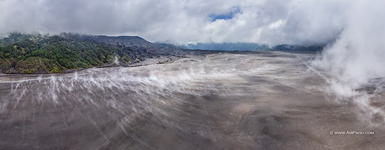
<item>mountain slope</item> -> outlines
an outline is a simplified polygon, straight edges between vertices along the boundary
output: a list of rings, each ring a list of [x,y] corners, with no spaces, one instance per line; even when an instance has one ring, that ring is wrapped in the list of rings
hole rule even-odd
[[[4,73],[61,73],[66,71],[64,70],[95,67],[112,66],[115,58],[119,60],[120,65],[126,65],[158,55],[154,50],[150,50],[146,47],[153,44],[139,37],[118,37],[96,36],[89,36],[76,34],[64,33],[59,36],[43,36],[39,34],[28,34],[12,33],[7,37],[0,40],[0,71]],[[121,43],[116,44],[117,40]]]

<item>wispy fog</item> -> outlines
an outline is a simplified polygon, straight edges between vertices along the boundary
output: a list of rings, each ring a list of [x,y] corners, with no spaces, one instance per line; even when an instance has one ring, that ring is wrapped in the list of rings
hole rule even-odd
[[[153,42],[168,42],[180,44],[238,42],[268,44],[272,46],[278,44],[310,45],[317,44],[329,44],[324,53],[312,64],[325,71],[341,84],[355,89],[367,83],[371,79],[385,77],[385,29],[385,10],[382,8],[385,4],[384,0],[349,1],[351,0],[272,0],[247,1],[219,0],[206,1],[202,0],[187,1],[167,0],[160,1],[152,0],[135,1],[131,0],[112,0],[108,1],[98,0],[40,0],[36,1],[18,0],[0,0],[0,34],[5,35],[9,32],[15,31],[24,32],[38,32],[56,34],[62,32],[75,32],[87,34],[124,35],[138,35]]]
[[[346,11],[351,13],[346,13],[347,24],[343,31],[335,42],[326,48],[322,56],[316,61],[313,64],[327,71],[332,76],[338,80],[338,84],[346,85],[352,89],[360,88],[366,84],[371,80],[374,82],[381,82],[385,76],[385,31],[384,29],[385,25],[385,20],[382,19],[384,12],[383,6],[385,5],[384,1],[356,1],[346,7]]]

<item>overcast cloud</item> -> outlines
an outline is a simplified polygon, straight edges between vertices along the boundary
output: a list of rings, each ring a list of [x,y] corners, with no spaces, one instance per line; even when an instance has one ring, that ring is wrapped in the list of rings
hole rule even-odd
[[[150,0],[27,0],[0,0],[0,34],[4,35],[10,31],[29,32],[39,32],[56,34],[62,32],[75,32],[87,34],[126,35],[139,35],[153,42],[162,42],[167,41],[181,44],[201,42],[251,42],[273,44],[287,43],[292,44],[315,44],[324,43],[335,40],[346,26],[346,10],[352,1],[342,0],[247,0],[240,1],[226,0]]]

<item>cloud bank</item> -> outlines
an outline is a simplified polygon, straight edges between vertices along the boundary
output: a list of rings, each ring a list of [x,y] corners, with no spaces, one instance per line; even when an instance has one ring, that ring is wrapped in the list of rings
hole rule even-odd
[[[351,13],[345,13],[346,21],[346,25],[341,33],[335,42],[325,49],[323,55],[317,60],[312,63],[323,70],[327,70],[330,75],[336,78],[339,83],[353,89],[359,88],[371,81],[384,82],[385,72],[385,22],[384,17],[385,11],[382,6],[385,6],[385,1],[375,0],[370,0],[366,1],[357,1],[347,6],[346,11]]]
[[[272,45],[285,43],[290,44],[323,44],[335,40],[347,25],[347,13],[346,8],[353,1],[342,0],[338,1],[332,0],[249,0],[238,1],[228,0],[213,0],[209,1],[201,0],[139,0],[52,0],[0,0],[0,34],[5,34],[12,31],[27,32],[39,32],[56,34],[62,32],[75,32],[87,34],[126,35],[139,35],[153,42],[160,42],[169,41],[181,44],[203,42],[201,43],[213,42],[217,43],[226,42],[240,42],[263,43]]]

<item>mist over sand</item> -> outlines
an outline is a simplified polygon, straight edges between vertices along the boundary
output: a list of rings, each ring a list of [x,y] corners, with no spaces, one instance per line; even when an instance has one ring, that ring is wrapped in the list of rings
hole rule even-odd
[[[382,111],[384,93],[380,91],[375,92],[365,89],[355,92],[370,95],[373,101],[366,106],[351,102],[349,97],[344,100],[337,94],[330,91],[332,77],[312,66],[311,62],[317,55],[300,53],[267,52],[256,54],[233,54],[219,53],[203,56],[192,56],[177,60],[173,63],[129,68],[109,68],[89,69],[71,74],[32,76],[12,76],[6,75],[0,77],[0,149],[262,149],[266,150],[291,149],[384,149],[383,115],[362,108]]]
[[[385,22],[383,18],[385,11],[382,7],[385,3],[383,0],[368,0],[362,1],[340,0],[277,0],[243,1],[223,0],[180,2],[169,0],[160,1],[150,0],[141,2],[114,0],[107,2],[99,0],[70,1],[66,0],[58,0],[54,2],[47,0],[42,0],[38,2],[30,1],[2,0],[0,4],[1,21],[0,28],[0,36],[5,36],[8,32],[16,31],[29,33],[34,32],[57,34],[61,32],[74,32],[93,35],[97,34],[114,35],[138,35],[153,42],[168,42],[182,45],[198,43],[235,43],[239,42],[265,44],[272,46],[280,44],[288,44],[304,46],[315,45],[328,45],[323,53],[313,65],[335,78],[341,86],[353,90],[361,87],[376,79],[385,77],[385,63],[383,59],[385,55]],[[347,92],[343,92],[339,95],[350,94]],[[138,17],[142,15],[146,17]]]

